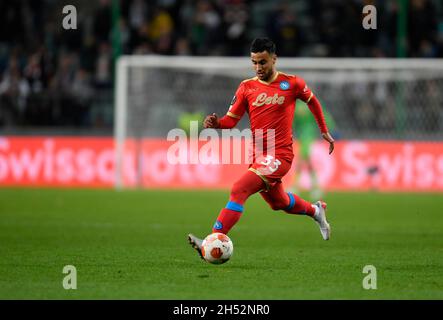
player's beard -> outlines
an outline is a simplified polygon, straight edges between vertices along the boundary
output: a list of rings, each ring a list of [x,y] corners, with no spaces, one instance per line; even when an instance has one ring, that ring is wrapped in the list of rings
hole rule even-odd
[[[262,81],[267,81],[271,78],[272,74],[272,70],[271,70],[267,72],[262,74],[262,76],[261,76],[257,73],[258,78]]]
[[[273,70],[271,68],[271,70],[265,73],[264,73],[262,78],[259,77],[261,76],[258,76],[261,81],[265,81],[266,82],[270,80],[273,74]]]

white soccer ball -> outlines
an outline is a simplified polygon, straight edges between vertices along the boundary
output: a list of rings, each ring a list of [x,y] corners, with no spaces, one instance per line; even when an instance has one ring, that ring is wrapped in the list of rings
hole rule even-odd
[[[206,237],[203,241],[202,246],[202,254],[205,260],[210,263],[215,264],[221,264],[227,262],[230,258],[232,256],[234,247],[232,242],[230,238],[226,235],[222,233],[212,233]]]

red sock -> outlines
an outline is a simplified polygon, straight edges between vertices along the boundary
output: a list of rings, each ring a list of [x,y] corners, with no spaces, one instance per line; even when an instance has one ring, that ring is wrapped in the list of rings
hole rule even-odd
[[[292,193],[288,192],[287,194],[288,194],[290,202],[289,206],[285,209],[286,212],[290,214],[298,214],[305,215],[314,216],[315,212],[315,209],[311,203]]]
[[[236,211],[231,209],[225,208],[223,208],[220,212],[220,213],[213,227],[212,231],[213,233],[218,232],[222,233],[227,234],[230,230],[237,222],[240,218],[242,214],[242,211]],[[230,202],[229,201],[228,206]]]
[[[243,211],[243,204],[245,203],[249,196],[259,191],[264,187],[264,183],[262,179],[254,173],[248,170],[233,186],[231,191],[230,200],[227,204],[226,207],[221,210],[217,219],[213,227],[212,232],[218,232],[227,234],[240,218]]]

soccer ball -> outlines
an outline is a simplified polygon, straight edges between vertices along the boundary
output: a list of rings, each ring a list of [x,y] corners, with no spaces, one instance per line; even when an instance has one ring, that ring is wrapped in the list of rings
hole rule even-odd
[[[202,243],[202,250],[201,248],[203,258],[208,262],[214,264],[221,264],[227,262],[233,254],[233,244],[230,238],[226,235],[222,233],[212,233],[205,238]]]

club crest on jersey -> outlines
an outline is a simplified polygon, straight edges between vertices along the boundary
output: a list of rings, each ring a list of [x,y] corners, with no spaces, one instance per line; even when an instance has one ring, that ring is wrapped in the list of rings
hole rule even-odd
[[[284,81],[280,82],[280,89],[284,90],[288,90],[290,87],[290,85],[288,81]]]
[[[257,107],[265,105],[276,104],[281,105],[284,103],[285,99],[285,97],[283,96],[279,96],[277,93],[273,96],[269,96],[265,93],[262,93],[257,96],[255,101],[252,104],[252,106],[257,106]]]

